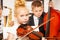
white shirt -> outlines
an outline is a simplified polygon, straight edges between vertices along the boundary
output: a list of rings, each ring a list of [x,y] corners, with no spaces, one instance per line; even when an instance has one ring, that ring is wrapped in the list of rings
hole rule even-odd
[[[17,32],[16,31],[20,24],[18,24],[15,20],[14,25],[15,26],[9,27],[3,27],[3,39],[7,39],[8,35],[8,32],[14,35],[16,39],[17,37],[17,33],[16,35]]]
[[[33,15],[34,21],[35,26],[32,26],[32,28],[33,28],[37,27],[39,22],[38,17],[34,16]],[[39,31],[39,28],[38,28],[33,31]]]
[[[34,16],[33,15],[34,21],[35,26],[38,26],[38,21],[39,23],[38,17]]]

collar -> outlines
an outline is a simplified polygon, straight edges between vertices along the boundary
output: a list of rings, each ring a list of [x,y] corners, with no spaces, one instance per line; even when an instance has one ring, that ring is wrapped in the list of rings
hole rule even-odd
[[[35,15],[33,16],[35,20],[38,20],[38,16],[37,18]]]

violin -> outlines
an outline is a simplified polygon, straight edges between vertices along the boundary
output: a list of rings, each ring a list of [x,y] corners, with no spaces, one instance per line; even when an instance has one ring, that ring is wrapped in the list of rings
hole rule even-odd
[[[17,29],[17,35],[22,37],[28,33],[29,32],[33,30],[34,29],[30,27],[32,26],[26,25],[28,26],[23,25],[26,27],[23,27],[19,26],[21,27]],[[27,35],[30,39],[34,40],[38,40],[44,35],[40,32],[36,32],[35,31],[31,32],[29,35]]]

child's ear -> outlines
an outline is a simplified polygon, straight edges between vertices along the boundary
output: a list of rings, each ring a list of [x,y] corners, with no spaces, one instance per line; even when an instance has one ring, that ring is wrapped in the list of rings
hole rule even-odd
[[[32,10],[30,11],[33,11],[34,7],[35,6],[31,6]]]
[[[45,6],[41,5],[42,8]]]
[[[44,6],[42,4],[41,8],[44,10]]]
[[[33,11],[33,10],[34,9],[30,10]]]

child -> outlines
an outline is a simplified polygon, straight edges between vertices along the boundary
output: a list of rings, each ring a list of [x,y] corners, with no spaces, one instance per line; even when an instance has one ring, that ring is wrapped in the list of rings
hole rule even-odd
[[[16,29],[22,24],[26,24],[28,22],[29,18],[29,13],[26,7],[22,6],[17,8],[16,7],[15,14],[16,18],[19,25],[18,26],[18,27],[15,27],[17,28],[13,31],[16,31]],[[14,35],[10,34],[12,33],[9,33],[8,38],[8,40],[16,40],[14,37]],[[13,29],[14,29],[14,28],[13,27]],[[13,39],[12,37],[13,36]]]
[[[36,26],[41,25],[39,24],[43,23],[44,14],[45,14],[43,11],[43,5],[40,1],[36,0],[37,1],[33,1],[32,4],[32,10],[33,14],[31,16],[29,20],[29,25],[33,26],[31,27],[34,28]],[[34,31],[38,31],[39,33],[39,31],[43,33],[44,35],[45,33],[45,31],[43,26],[42,26],[38,28]]]

